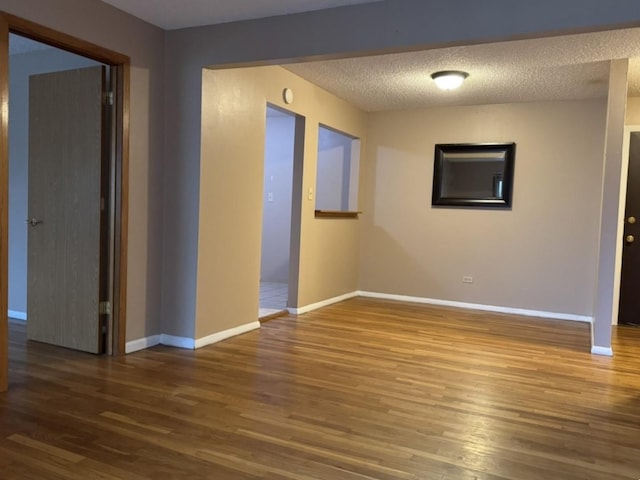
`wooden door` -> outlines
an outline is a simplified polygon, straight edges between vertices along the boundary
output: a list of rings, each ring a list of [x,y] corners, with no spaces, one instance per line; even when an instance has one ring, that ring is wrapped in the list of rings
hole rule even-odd
[[[640,132],[632,132],[630,137],[628,182],[625,212],[624,243],[623,252],[618,323],[623,324],[640,324]]]
[[[28,257],[27,330],[28,339],[93,353],[101,353],[103,346],[99,312],[101,235],[101,172],[103,157],[103,107],[105,71],[103,67],[89,68],[31,76],[30,81],[29,110]]]

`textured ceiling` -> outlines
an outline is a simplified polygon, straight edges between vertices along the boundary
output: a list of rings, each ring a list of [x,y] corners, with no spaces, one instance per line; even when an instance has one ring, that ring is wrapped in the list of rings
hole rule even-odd
[[[608,83],[608,61],[617,58],[631,58],[630,71],[630,95],[640,96],[640,28],[614,31],[530,40],[525,40],[386,55],[285,65],[289,70],[361,108],[367,111],[394,110],[449,105],[487,104],[568,99],[606,98]],[[439,91],[429,76],[434,71],[451,69],[467,71],[470,75],[459,90],[448,92]]]
[[[102,0],[102,1],[166,30],[222,23],[318,10],[341,6],[364,3],[369,3],[381,0],[213,0]]]

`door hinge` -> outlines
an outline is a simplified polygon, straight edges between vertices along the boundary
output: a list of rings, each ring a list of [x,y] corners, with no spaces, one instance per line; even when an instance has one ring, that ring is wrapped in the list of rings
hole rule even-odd
[[[111,315],[111,303],[108,301],[104,301],[99,303],[99,314],[102,315]]]
[[[108,106],[112,106],[114,103],[114,96],[113,92],[104,92],[103,96],[103,100],[104,104]]]

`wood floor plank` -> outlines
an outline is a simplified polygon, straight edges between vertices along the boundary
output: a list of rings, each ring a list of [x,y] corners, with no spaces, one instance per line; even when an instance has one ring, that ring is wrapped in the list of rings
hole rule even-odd
[[[215,479],[360,480],[364,479],[487,480],[637,480],[640,476],[640,329],[618,326],[614,331],[614,358],[598,357],[589,354],[589,325],[395,302],[356,298],[304,315],[278,317],[257,330],[196,351],[159,346],[124,357],[97,357],[26,341],[24,323],[10,323],[10,392],[0,395],[0,479]]]

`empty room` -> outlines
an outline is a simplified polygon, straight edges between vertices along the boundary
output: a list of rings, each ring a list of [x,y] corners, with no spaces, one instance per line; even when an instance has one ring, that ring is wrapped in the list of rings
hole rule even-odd
[[[414,0],[207,1],[85,0],[0,0],[0,95],[6,108],[0,110],[0,308],[8,313],[0,325],[0,478],[219,479],[640,479],[640,305],[636,305],[637,199],[634,180],[640,179],[640,14],[634,1],[569,0],[507,6],[502,1],[437,3]],[[54,51],[103,65],[102,81],[87,102],[69,78],[86,70],[84,61],[52,74],[40,101],[29,107],[29,123],[53,119],[48,129],[29,128],[29,151],[13,134],[23,120],[15,95],[36,96],[46,64],[31,63],[25,75],[15,64]],[[95,227],[95,264],[73,242]],[[42,50],[16,53],[15,36],[38,42]],[[61,188],[71,200],[56,211],[49,189]],[[96,134],[98,152],[86,154],[87,127]],[[49,173],[23,185],[38,160]],[[41,206],[23,198],[27,189],[50,199]],[[73,342],[88,334],[99,348],[89,350]],[[96,186],[92,204],[78,194],[89,183]],[[78,106],[96,105],[93,125]],[[56,238],[54,226],[66,227],[67,237]],[[95,282],[66,283],[92,274]],[[58,270],[42,274],[47,261]]]

